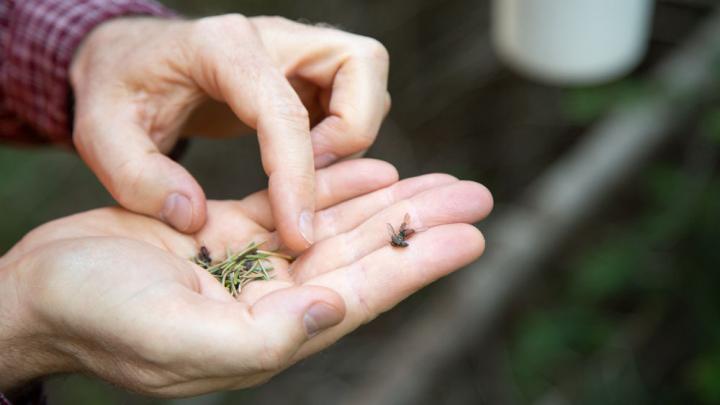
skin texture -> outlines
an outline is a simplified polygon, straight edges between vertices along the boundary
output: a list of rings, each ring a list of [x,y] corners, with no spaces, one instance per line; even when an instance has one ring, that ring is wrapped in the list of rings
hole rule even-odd
[[[469,225],[485,217],[492,208],[492,198],[484,186],[437,173],[398,181],[395,169],[385,162],[367,159],[342,162],[317,172],[313,231],[318,241],[291,264],[275,258],[276,277],[270,281],[249,283],[235,301],[211,276],[188,260],[204,245],[219,257],[226,246],[237,250],[252,240],[278,242],[268,191],[260,191],[240,201],[208,201],[208,223],[198,234],[186,235],[157,220],[119,208],[104,208],[67,217],[36,228],[0,260],[0,345],[0,390],[7,390],[30,379],[53,373],[76,372],[91,373],[122,387],[148,395],[176,397],[256,385],[303,358],[318,352],[426,285],[476,259],[484,250],[484,240],[476,227]],[[409,246],[401,249],[390,246],[385,223],[401,221],[406,213],[417,232],[409,241]]]
[[[240,15],[226,15],[189,21],[142,18],[120,18],[102,24],[88,36],[75,56],[71,68],[71,81],[76,99],[74,141],[80,155],[118,202],[127,209],[161,219],[183,233],[197,232],[207,220],[207,204],[202,188],[185,168],[165,156],[183,133],[211,136],[229,136],[253,129],[257,131],[264,169],[269,177],[269,200],[279,236],[287,247],[296,252],[306,249],[317,239],[313,232],[315,169],[364,150],[371,145],[390,106],[390,98],[387,91],[388,53],[376,40],[325,27],[308,26],[276,17],[247,18]]]

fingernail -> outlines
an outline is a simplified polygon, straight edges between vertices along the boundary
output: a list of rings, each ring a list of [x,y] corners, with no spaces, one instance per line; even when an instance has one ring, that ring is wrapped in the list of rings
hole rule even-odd
[[[300,214],[299,221],[299,228],[300,232],[303,237],[309,244],[313,244],[313,238],[314,234],[313,227],[313,214],[309,210],[305,210]]]
[[[315,156],[314,160],[315,166],[317,168],[321,168],[327,166],[337,160],[337,156],[331,153],[326,153]]]
[[[304,316],[304,323],[307,335],[311,337],[328,328],[337,324],[342,320],[342,316],[336,308],[324,303],[314,303],[307,311]]]
[[[161,214],[162,219],[167,222],[175,228],[181,231],[186,230],[190,225],[192,221],[192,206],[190,200],[182,194],[176,193],[171,193],[166,199]]]

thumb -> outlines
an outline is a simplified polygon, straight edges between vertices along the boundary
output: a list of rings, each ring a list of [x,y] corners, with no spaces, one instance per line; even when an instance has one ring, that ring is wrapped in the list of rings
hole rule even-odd
[[[80,155],[116,200],[127,209],[158,218],[182,232],[191,233],[202,227],[206,219],[206,199],[200,186],[188,171],[179,164],[161,153],[143,129],[130,119],[116,118],[86,119],[77,122],[74,137],[75,145]]]
[[[259,369],[266,371],[278,371],[289,366],[294,355],[308,339],[341,322],[345,315],[345,304],[342,298],[334,291],[325,287],[313,286],[303,286],[282,289],[269,294],[255,303],[250,309],[257,337],[261,338],[260,347],[263,348],[256,353],[262,353],[257,359]]]
[[[310,338],[321,331],[341,322],[345,315],[345,302],[334,290],[320,286],[292,286],[276,290],[266,295],[250,306],[232,299],[210,299],[206,296],[194,293],[178,295],[175,304],[182,303],[179,310],[167,311],[160,322],[153,323],[160,338],[153,341],[164,341],[159,350],[168,353],[174,365],[184,363],[194,378],[165,393],[175,396],[187,396],[212,391],[242,388],[257,384],[288,367],[297,360],[297,352]]]

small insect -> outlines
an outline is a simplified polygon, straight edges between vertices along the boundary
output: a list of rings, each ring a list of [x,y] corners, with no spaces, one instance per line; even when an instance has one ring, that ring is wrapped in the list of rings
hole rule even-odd
[[[209,250],[204,246],[201,246],[200,250],[197,256],[197,261],[205,265],[205,266],[209,266],[213,262],[212,261]]]
[[[391,224],[387,224],[390,235],[390,244],[395,247],[400,247],[404,248],[408,246],[407,240],[411,235],[415,233],[415,230],[407,226],[410,221],[409,214],[406,213],[404,217],[403,221],[397,233],[395,231]]]

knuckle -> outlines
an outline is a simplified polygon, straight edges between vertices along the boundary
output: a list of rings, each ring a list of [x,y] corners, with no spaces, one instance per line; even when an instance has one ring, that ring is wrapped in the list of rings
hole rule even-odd
[[[253,18],[259,20],[257,21],[262,21],[263,23],[272,24],[280,26],[284,25],[293,24],[293,22],[281,16],[275,16],[277,15],[273,16],[265,16],[255,17]]]
[[[316,220],[318,224],[317,229],[325,235],[335,235],[339,234],[338,228],[339,220],[337,209],[333,207],[320,211],[316,213]]]
[[[328,198],[337,192],[333,189],[331,181],[322,173],[313,173],[313,178],[308,180],[314,183],[314,188],[316,197],[316,201]],[[332,208],[331,206],[326,209]]]
[[[194,21],[191,39],[194,40],[196,45],[203,46],[213,45],[227,38],[229,34],[234,36],[239,35],[241,37],[250,33],[253,29],[251,24],[247,18],[240,14],[225,14],[227,15],[214,16],[201,18]]]
[[[363,150],[368,148],[374,143],[375,136],[368,131],[363,131],[360,135],[354,138],[352,145],[355,150]]]
[[[250,22],[246,16],[235,13],[233,14],[227,14],[223,15],[206,17],[196,20],[195,26],[200,32],[217,33],[224,34],[229,29],[233,30],[250,28]]]
[[[346,138],[346,148],[351,151],[357,152],[366,149],[372,145],[375,139],[376,132],[365,123],[358,123],[354,125],[351,124],[349,130],[345,132],[351,135]]]
[[[313,195],[316,186],[315,181],[315,175],[314,171],[309,171],[303,170],[295,172],[296,180],[300,189],[298,192],[302,192],[303,191],[307,192],[308,188],[313,188]]]
[[[368,37],[364,37],[362,46],[358,47],[358,51],[364,56],[383,63],[388,63],[390,58],[389,53],[385,46],[379,41],[373,38]]]
[[[344,147],[349,150],[354,151],[364,150],[372,145],[377,135],[380,122],[371,116],[368,116],[367,111],[361,111],[358,107],[348,103],[340,106],[340,109],[345,112],[343,119],[336,121],[333,129],[339,134],[343,134],[343,138]]]
[[[109,188],[115,199],[121,204],[125,206],[131,202],[138,199],[138,195],[145,172],[142,160],[136,159],[130,159],[119,166],[113,173],[112,178],[108,179],[110,186]]]
[[[316,184],[315,183],[314,173],[309,165],[301,161],[287,162],[286,168],[284,168],[276,175],[283,177],[285,186],[281,189],[275,191],[275,195],[277,196],[291,191],[293,195],[310,197],[315,195]]]
[[[384,106],[384,115],[387,115],[389,112],[392,106],[392,97],[390,93],[388,92],[385,93]]]
[[[243,15],[236,13],[232,13],[216,17],[218,22],[219,27],[225,29],[238,30],[236,29],[245,30],[252,30],[252,25],[249,19]]]
[[[287,100],[287,102],[276,102],[273,108],[274,112],[274,117],[283,121],[297,123],[305,128],[309,126],[310,117],[307,108],[302,103],[291,100]]]
[[[207,39],[212,36],[217,32],[216,21],[217,23],[216,17],[206,17],[196,20],[192,25],[192,33],[191,38],[198,40],[198,39],[202,40]]]

